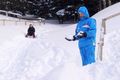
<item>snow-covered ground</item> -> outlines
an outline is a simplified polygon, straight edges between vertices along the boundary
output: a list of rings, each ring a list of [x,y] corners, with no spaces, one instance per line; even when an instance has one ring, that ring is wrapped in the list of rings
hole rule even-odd
[[[105,40],[103,61],[98,61],[94,64],[89,65],[84,67],[81,64],[81,59],[77,45],[77,41],[73,42],[67,42],[64,38],[64,37],[69,35],[73,35],[75,30],[76,24],[53,24],[53,22],[46,22],[46,24],[40,24],[42,25],[34,24],[36,31],[37,38],[33,39],[34,38],[25,38],[24,36],[28,27],[28,23],[26,26],[24,23],[20,23],[16,25],[13,23],[4,25],[0,23],[0,80],[119,80],[120,70],[120,61],[119,63],[120,57],[120,51],[119,49],[120,45],[119,40],[120,42],[120,34],[119,36],[120,31],[118,27],[119,27],[120,16],[119,16],[107,21],[107,33],[105,36]],[[97,21],[97,27],[98,31],[97,36],[99,35],[99,30],[101,26],[101,19],[120,11],[120,3],[118,3],[106,9],[102,11],[101,11],[94,16],[92,17],[95,17]],[[8,17],[0,16],[1,19],[9,19]]]

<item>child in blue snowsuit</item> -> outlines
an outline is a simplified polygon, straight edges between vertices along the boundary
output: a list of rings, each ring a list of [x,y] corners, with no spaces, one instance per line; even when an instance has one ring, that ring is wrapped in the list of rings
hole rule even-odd
[[[87,8],[83,6],[84,7],[80,7],[78,10],[78,14],[80,17],[80,19],[78,23],[75,31],[75,35],[73,36],[73,40],[79,40],[78,45],[79,47],[82,60],[82,65],[84,66],[88,64],[94,63],[95,61],[95,49],[96,35],[96,20],[94,18],[90,18],[89,15]]]

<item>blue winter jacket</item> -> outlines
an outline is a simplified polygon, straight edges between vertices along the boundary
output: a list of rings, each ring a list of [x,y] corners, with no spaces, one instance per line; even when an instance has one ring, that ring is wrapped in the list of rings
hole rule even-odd
[[[79,47],[79,48],[84,47],[90,45],[95,45],[96,37],[96,20],[92,18],[89,17],[89,15],[88,11],[86,7],[80,7],[78,11],[78,13],[83,13],[84,15],[85,16],[81,17],[77,25],[75,32],[75,36],[77,36],[77,34],[81,31],[86,32],[87,33],[87,37],[81,38],[79,40],[79,45],[78,43]]]

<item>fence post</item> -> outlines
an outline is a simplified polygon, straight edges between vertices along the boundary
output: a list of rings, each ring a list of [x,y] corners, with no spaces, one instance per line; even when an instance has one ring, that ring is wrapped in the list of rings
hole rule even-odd
[[[5,20],[3,20],[3,25],[5,25]]]
[[[27,25],[27,21],[25,21],[25,25]]]
[[[15,25],[17,25],[17,21],[15,21]]]
[[[98,45],[98,57],[100,60],[101,62],[103,59],[103,52],[104,40],[104,36],[106,33],[106,20],[108,19],[105,18],[101,20],[103,21],[102,22],[100,30],[100,39]]]

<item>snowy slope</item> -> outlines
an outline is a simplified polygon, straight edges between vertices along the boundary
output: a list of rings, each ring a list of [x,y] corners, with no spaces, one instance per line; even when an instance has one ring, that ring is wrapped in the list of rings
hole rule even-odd
[[[41,78],[43,76],[51,70],[57,66],[64,63],[68,55],[67,56],[67,52],[66,52],[60,48],[54,46],[56,45],[52,44],[46,43],[45,42],[39,39],[39,41],[36,39],[25,39],[22,37],[20,37],[15,39],[10,42],[5,43],[4,45],[0,47],[1,51],[0,52],[1,53],[0,56],[0,71],[2,75],[0,76],[1,80],[19,80],[26,79],[24,80],[30,79],[28,80],[33,80],[37,78]],[[6,46],[7,45],[9,46]],[[52,46],[49,46],[50,45]]]
[[[0,79],[3,80],[26,80],[31,79],[29,80],[39,79],[46,75],[49,72],[58,66],[62,65],[70,60],[72,61],[72,54],[69,54],[70,50],[66,51],[72,47],[66,49],[64,45],[66,44],[63,44],[61,45],[62,42],[56,46],[57,43],[62,40],[55,41],[54,39],[58,38],[58,36],[63,38],[62,41],[66,42],[64,38],[64,34],[65,35],[63,32],[59,33],[58,30],[60,30],[62,31],[66,29],[62,27],[66,27],[70,25],[55,25],[48,23],[44,24],[46,25],[41,24],[41,25],[35,25],[37,38],[35,39],[26,39],[24,36],[28,27],[28,25],[20,24],[22,25],[1,25],[0,28],[0,38],[1,36],[0,43],[1,43],[0,48]],[[53,35],[54,34],[56,35]],[[77,50],[77,47],[76,48]]]
[[[24,38],[24,36],[28,27],[28,25],[24,25],[23,23],[19,23],[19,25],[10,25],[8,24],[4,26],[5,25],[0,25],[0,80],[119,80],[120,70],[120,63],[119,61],[120,51],[119,49],[120,45],[119,41],[120,37],[119,32],[120,34],[120,30],[118,30],[120,18],[119,16],[107,21],[107,26],[111,27],[107,29],[107,33],[108,32],[105,36],[104,55],[104,60],[101,62],[97,62],[94,64],[89,65],[84,67],[81,66],[81,59],[77,45],[77,41],[75,42],[68,42],[63,38],[66,36],[73,35],[76,24],[63,24],[57,25],[59,24],[53,24],[53,22],[49,22],[44,25],[43,24],[39,25],[35,25],[37,38],[36,39],[28,38]],[[94,16],[92,17],[95,17],[97,21],[97,28],[98,32],[97,35],[99,35],[99,30],[101,26],[101,22],[102,18],[106,17],[119,11],[119,9],[120,3],[118,3],[102,11],[101,11]],[[1,19],[7,19],[3,16],[0,16]],[[116,26],[115,28],[113,27]]]
[[[93,17],[95,17],[97,21],[97,33],[98,35],[97,35],[99,37],[99,34],[100,34],[100,29],[102,24],[102,19],[106,18],[114,14],[119,13],[120,12],[120,3],[117,3],[109,7],[108,7],[103,10],[97,13]],[[115,20],[111,19],[112,20],[112,22],[110,22],[110,20],[107,21],[107,24],[108,24],[108,21],[111,23],[109,24],[109,26],[115,27],[114,26],[118,26],[119,21],[116,21],[116,19]],[[116,17],[114,17],[115,19]],[[114,26],[112,24],[114,24]],[[112,29],[110,28],[112,30],[113,28]],[[106,30],[109,31],[109,30]],[[97,41],[99,41],[97,40]],[[118,17],[117,17],[118,18]],[[117,24],[116,24],[117,23]],[[107,25],[108,26],[108,25]],[[109,29],[109,28],[108,28]],[[98,38],[99,39],[99,38]]]

